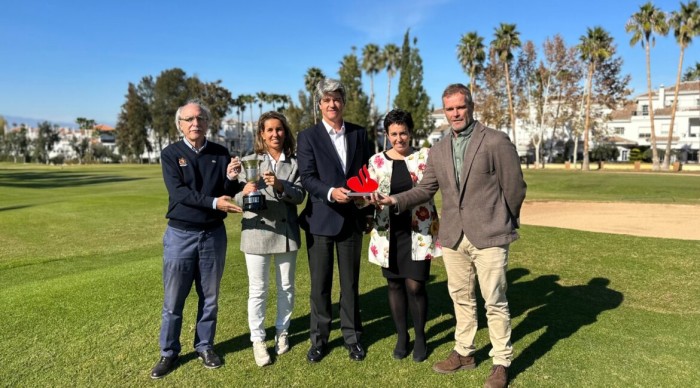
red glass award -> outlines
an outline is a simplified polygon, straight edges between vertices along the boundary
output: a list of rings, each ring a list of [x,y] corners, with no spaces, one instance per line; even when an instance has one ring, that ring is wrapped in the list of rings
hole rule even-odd
[[[378,188],[378,182],[370,177],[369,172],[365,164],[358,172],[358,176],[351,177],[347,181],[347,187],[353,191],[347,194],[349,196],[368,196]]]

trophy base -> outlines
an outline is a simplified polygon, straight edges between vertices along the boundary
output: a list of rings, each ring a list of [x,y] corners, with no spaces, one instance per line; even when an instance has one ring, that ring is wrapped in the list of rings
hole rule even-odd
[[[252,193],[243,197],[243,211],[254,211],[263,210],[267,209],[266,202],[264,195],[257,193]]]

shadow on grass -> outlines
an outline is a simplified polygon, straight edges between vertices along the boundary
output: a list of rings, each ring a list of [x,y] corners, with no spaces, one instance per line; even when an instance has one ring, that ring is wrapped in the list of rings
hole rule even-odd
[[[81,186],[108,183],[122,182],[126,181],[139,180],[144,178],[134,178],[115,175],[88,173],[79,173],[68,171],[28,171],[26,172],[3,172],[0,176],[0,186],[10,187],[39,189]]]
[[[387,298],[387,286],[383,285],[360,295],[361,314],[363,325],[361,342],[369,353],[373,345],[386,338],[396,336],[394,323],[390,314]],[[448,320],[431,327],[430,322],[434,319],[446,314],[453,316],[452,305],[447,290],[446,281],[432,282],[435,276],[431,274],[431,281],[427,285],[427,291],[429,300],[428,315],[428,325],[426,329],[429,351],[443,343],[452,340],[446,336],[431,342],[432,337],[444,332],[452,331],[454,327],[454,320]],[[290,346],[310,347],[309,334],[310,315],[306,314],[295,318],[290,322],[289,337]],[[222,356],[239,351],[247,351],[251,346],[249,332],[226,340],[216,345],[216,349]],[[340,333],[339,304],[335,302],[332,306],[332,315],[331,332],[336,337],[328,342],[326,349],[329,354],[338,350],[345,352],[343,339]],[[276,333],[275,326],[266,329],[266,338],[274,338]],[[196,353],[185,355],[181,361],[183,363],[196,358]],[[302,300],[298,299],[296,303],[308,303],[308,299]],[[269,353],[274,362],[276,356],[273,351]],[[409,316],[409,329],[413,325]]]
[[[4,211],[15,210],[26,208],[34,206],[35,205],[14,205],[16,206],[12,206],[0,207],[0,212]]]
[[[530,270],[517,268],[508,271],[509,290],[508,290],[511,319],[527,313],[520,323],[512,329],[511,341],[517,349],[519,341],[531,334],[543,329],[543,333],[527,346],[517,353],[509,370],[509,377],[513,379],[533,365],[536,361],[544,356],[560,341],[570,337],[583,327],[595,323],[599,314],[607,310],[611,310],[620,306],[624,298],[622,293],[608,287],[610,283],[609,279],[597,277],[590,279],[586,285],[563,286],[557,283],[560,277],[554,274],[540,276],[532,280],[519,282],[517,280],[528,274]],[[487,345],[479,350],[476,355],[478,360],[486,360],[491,346]],[[480,320],[479,327],[486,327],[483,311],[479,315]]]
[[[583,327],[595,323],[600,312],[617,308],[623,302],[623,294],[608,287],[610,282],[607,278],[592,278],[586,285],[564,286],[557,283],[560,277],[553,274],[540,276],[532,280],[519,281],[531,272],[523,267],[508,270],[509,300],[511,319],[526,314],[512,331],[511,341],[517,349],[520,340],[544,328],[541,335],[517,354],[509,370],[510,379],[514,379],[545,355],[560,341],[570,337]],[[426,284],[429,302],[426,332],[429,353],[443,344],[452,342],[455,323],[453,305],[448,293],[446,281],[432,282]],[[387,300],[387,286],[381,286],[360,295],[360,303],[362,310],[363,329],[362,342],[369,353],[374,344],[382,340],[396,335]],[[289,345],[307,347],[309,343],[309,313],[293,319],[290,325]],[[227,354],[250,349],[249,333],[245,333],[218,344],[215,349],[225,358]],[[340,334],[339,303],[334,303],[332,307],[333,315],[331,330],[337,334],[327,345],[327,351],[331,353],[338,350],[344,352],[343,339]],[[479,328],[488,330],[482,300],[479,296],[478,307]],[[475,353],[477,362],[489,359],[490,344],[486,344]],[[197,356],[195,352],[184,355],[182,363],[194,360]],[[267,328],[267,338],[275,338],[275,326]],[[298,300],[297,303],[308,303],[308,300]],[[271,352],[273,362],[277,355]],[[413,327],[409,317],[409,327]],[[445,314],[451,318],[444,319]]]

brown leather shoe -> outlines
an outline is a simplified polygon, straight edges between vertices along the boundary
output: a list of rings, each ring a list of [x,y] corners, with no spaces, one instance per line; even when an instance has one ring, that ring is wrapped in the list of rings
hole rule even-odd
[[[491,370],[491,372],[484,385],[484,388],[504,388],[508,386],[508,379],[507,370],[508,368],[502,365],[494,365]]]
[[[433,365],[433,370],[439,373],[447,374],[456,372],[462,370],[470,369],[474,369],[476,366],[475,360],[473,356],[462,356],[457,352],[454,349],[450,354],[446,360],[437,363]]]

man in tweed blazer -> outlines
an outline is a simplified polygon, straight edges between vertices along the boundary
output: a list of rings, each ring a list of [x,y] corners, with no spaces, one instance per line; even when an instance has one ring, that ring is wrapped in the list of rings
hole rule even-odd
[[[513,351],[510,340],[511,330],[508,302],[506,296],[507,283],[506,278],[509,244],[518,238],[519,215],[526,191],[516,148],[504,132],[488,128],[473,119],[474,105],[469,89],[461,84],[454,84],[447,87],[442,96],[444,112],[451,127],[450,134],[433,147],[422,181],[413,189],[390,197],[378,198],[375,194],[375,203],[397,206],[397,212],[428,200],[440,189],[442,196],[442,209],[439,239],[443,248],[443,257],[448,277],[448,287],[454,306],[456,319],[455,348],[446,360],[436,363],[433,368],[436,372],[447,373],[474,368],[476,364],[473,355],[476,351],[474,340],[477,329],[477,318],[475,285],[477,275],[481,293],[484,298],[494,365],[486,382],[487,387],[507,386],[507,369],[512,361]]]

